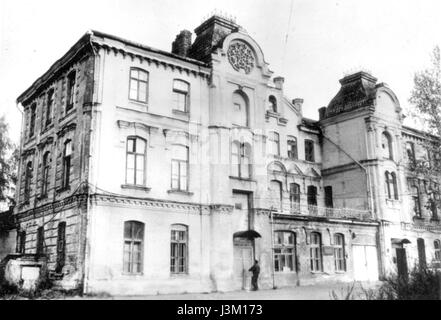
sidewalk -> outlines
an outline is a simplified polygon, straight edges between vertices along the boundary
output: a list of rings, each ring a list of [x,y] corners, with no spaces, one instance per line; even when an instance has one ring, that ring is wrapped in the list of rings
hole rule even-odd
[[[340,283],[336,284],[325,284],[295,287],[288,287],[272,290],[246,291],[227,292],[182,294],[170,295],[157,295],[135,296],[115,296],[107,299],[124,300],[332,300],[331,296],[331,292],[334,291],[340,299],[344,299],[345,294],[349,291],[347,288],[352,286],[352,283]],[[354,288],[355,295],[362,292],[361,286],[365,289],[378,287],[380,283],[378,282],[363,283],[357,282]]]

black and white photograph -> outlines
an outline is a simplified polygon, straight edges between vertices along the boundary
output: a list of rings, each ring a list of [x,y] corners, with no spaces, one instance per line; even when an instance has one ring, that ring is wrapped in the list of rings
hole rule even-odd
[[[265,300],[441,300],[441,0],[228,0],[222,1],[184,0],[0,0],[0,300],[136,300],[175,301],[168,311],[177,319],[268,318]]]

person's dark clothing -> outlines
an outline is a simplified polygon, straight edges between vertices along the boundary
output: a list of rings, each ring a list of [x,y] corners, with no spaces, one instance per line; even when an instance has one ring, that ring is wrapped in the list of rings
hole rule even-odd
[[[256,263],[248,270],[253,273],[251,281],[252,286],[252,290],[254,291],[258,290],[258,278],[260,271],[260,266],[257,264],[259,263]]]

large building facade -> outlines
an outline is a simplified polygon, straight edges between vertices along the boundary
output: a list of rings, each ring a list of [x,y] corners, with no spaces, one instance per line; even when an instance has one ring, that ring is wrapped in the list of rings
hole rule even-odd
[[[194,42],[190,31],[182,31],[176,38],[169,53],[95,31],[88,32],[17,100],[24,110],[21,140],[21,151],[15,213],[18,224],[17,253],[37,255],[47,267],[50,277],[59,285],[68,288],[81,287],[87,293],[104,291],[115,294],[135,294],[220,291],[247,289],[250,285],[249,269],[256,258],[261,264],[260,286],[266,288],[331,281],[376,280],[391,272],[404,272],[415,260],[429,264],[439,262],[441,233],[435,207],[425,210],[424,177],[415,177],[406,168],[411,146],[416,157],[427,140],[425,133],[402,126],[403,118],[398,100],[390,88],[364,71],[341,79],[342,88],[326,108],[321,108],[319,122],[302,117],[302,99],[288,99],[284,92],[284,78],[273,76],[258,44],[236,22],[214,15],[197,28]]]

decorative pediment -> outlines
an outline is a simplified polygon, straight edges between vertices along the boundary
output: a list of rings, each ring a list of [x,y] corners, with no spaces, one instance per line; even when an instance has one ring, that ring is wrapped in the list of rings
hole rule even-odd
[[[57,133],[58,138],[59,137],[62,137],[67,133],[76,129],[76,123],[69,123],[71,124],[67,124],[60,129]]]
[[[300,168],[295,164],[293,164],[288,172],[291,174],[297,175],[304,176],[304,174]]]
[[[55,139],[51,136],[52,137],[48,137],[39,143],[37,146],[40,150],[44,148],[45,148],[46,144],[47,145],[53,144],[54,140]]]
[[[146,124],[138,122],[130,122],[122,120],[117,120],[117,124],[120,129],[127,129],[132,128],[136,130],[136,129],[140,129],[149,132],[152,130],[156,130],[160,129],[158,127],[150,126]]]

